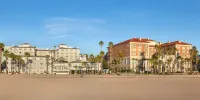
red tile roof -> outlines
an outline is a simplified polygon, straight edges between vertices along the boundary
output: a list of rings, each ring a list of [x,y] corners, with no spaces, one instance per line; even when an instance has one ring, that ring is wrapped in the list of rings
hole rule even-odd
[[[181,45],[193,45],[191,44],[179,41],[175,41],[173,42],[161,44],[161,46],[170,46],[178,44]]]
[[[131,38],[133,39],[129,39],[127,40],[114,45],[115,46],[122,44],[133,42],[137,42],[146,43],[151,43],[148,41],[155,41],[147,38]]]

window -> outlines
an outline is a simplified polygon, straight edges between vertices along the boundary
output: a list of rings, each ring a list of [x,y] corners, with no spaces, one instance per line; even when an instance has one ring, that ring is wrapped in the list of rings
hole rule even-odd
[[[132,51],[132,56],[136,56],[136,52],[134,51]]]
[[[142,45],[140,44],[138,44],[138,47],[142,47]]]
[[[133,48],[132,51],[136,51],[136,48]]]
[[[138,51],[142,51],[141,47],[140,49],[139,47]]]

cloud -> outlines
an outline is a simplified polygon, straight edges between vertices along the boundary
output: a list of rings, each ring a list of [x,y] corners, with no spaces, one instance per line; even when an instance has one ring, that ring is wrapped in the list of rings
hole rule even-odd
[[[69,37],[74,36],[72,35],[61,35],[59,36],[55,36],[51,38],[53,39],[57,39]]]
[[[61,17],[57,17],[55,18],[51,18],[46,20],[45,22],[45,26],[44,26],[46,33],[50,34],[51,35],[55,38],[62,38],[66,37],[70,35],[77,36],[75,35],[80,35],[85,34],[83,35],[90,34],[96,34],[104,32],[103,28],[102,27],[106,22],[105,20],[99,19],[83,19],[75,18]]]

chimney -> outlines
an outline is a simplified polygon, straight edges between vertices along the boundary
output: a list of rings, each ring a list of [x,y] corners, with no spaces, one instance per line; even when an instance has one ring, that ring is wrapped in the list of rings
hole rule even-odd
[[[180,39],[178,42],[181,43]]]
[[[148,38],[147,36],[147,40],[150,40],[149,36]]]
[[[141,41],[142,39],[140,36],[139,40]]]
[[[170,41],[167,42],[170,43]]]

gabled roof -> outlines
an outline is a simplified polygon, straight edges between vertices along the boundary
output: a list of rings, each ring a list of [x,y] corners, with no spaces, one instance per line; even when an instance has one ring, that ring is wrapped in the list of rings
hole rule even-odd
[[[114,45],[115,46],[122,44],[133,42],[147,43],[150,43],[150,41],[155,41],[148,38],[132,38],[127,40]]]
[[[167,46],[178,45],[176,44],[181,45],[193,45],[191,44],[179,41],[173,41],[175,42],[170,42],[162,44],[160,45],[163,46]]]

